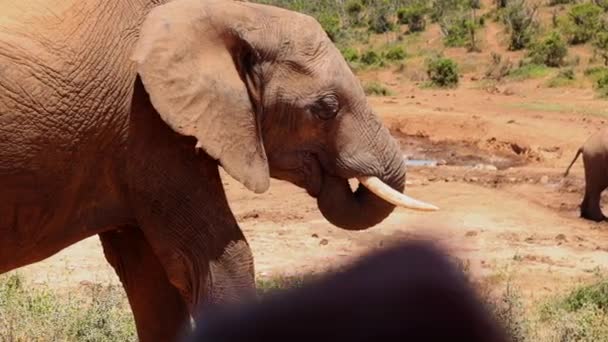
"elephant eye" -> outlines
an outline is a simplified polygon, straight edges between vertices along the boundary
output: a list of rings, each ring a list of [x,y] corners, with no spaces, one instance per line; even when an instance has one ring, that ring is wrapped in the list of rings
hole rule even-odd
[[[336,97],[332,96],[327,96],[317,101],[308,108],[310,112],[317,117],[322,120],[328,120],[334,118],[337,114],[339,110],[339,105]]]

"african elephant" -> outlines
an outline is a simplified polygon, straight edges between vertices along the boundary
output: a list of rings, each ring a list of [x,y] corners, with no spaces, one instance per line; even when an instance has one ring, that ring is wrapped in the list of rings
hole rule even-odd
[[[599,222],[605,220],[605,218],[600,207],[601,194],[608,186],[608,128],[603,128],[589,137],[585,143],[579,148],[574,158],[564,173],[564,177],[568,175],[570,169],[582,153],[585,172],[585,191],[584,198],[580,206],[580,216],[587,219]]]
[[[248,244],[228,204],[217,166],[254,193],[267,191],[270,177],[294,183],[317,200],[319,210],[332,225],[356,231],[377,225],[399,205],[414,209],[435,210],[434,206],[403,195],[406,171],[399,146],[368,105],[362,87],[317,21],[305,15],[273,7],[237,1],[197,0],[164,1],[26,0],[0,3],[0,238],[0,274],[41,260],[89,236],[99,234],[106,258],[120,277],[132,308],[140,341],[171,340],[201,305],[223,303],[254,295],[253,258]],[[348,181],[357,177],[362,185],[352,193]]]

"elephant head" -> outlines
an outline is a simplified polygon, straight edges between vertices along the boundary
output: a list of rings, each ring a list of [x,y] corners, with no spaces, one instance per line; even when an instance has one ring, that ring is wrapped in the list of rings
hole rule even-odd
[[[194,147],[202,149],[222,166],[228,174],[252,191],[260,194],[268,189],[270,177],[288,181],[307,190],[309,194],[317,199],[319,209],[327,220],[341,228],[357,230],[376,225],[389,215],[397,205],[424,210],[432,210],[437,208],[403,195],[406,170],[399,146],[368,105],[364,92],[356,77],[317,21],[309,16],[271,6],[232,1],[177,0],[155,8],[145,18],[133,56],[139,75],[154,107],[164,122],[179,134],[194,137],[197,142]],[[347,181],[356,177],[362,184],[353,193]]]

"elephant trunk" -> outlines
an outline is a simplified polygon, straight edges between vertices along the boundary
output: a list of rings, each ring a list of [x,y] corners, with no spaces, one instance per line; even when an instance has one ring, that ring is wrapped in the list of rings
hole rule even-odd
[[[351,149],[343,147],[336,166],[337,170],[337,176],[324,174],[323,185],[317,200],[320,211],[329,222],[341,228],[351,230],[362,230],[373,226],[384,220],[394,209],[398,205],[419,210],[437,210],[434,206],[410,198],[402,194],[405,186],[406,174],[405,162],[398,144],[390,135],[387,129],[382,127],[380,123],[374,120],[377,128],[372,140],[352,144]],[[358,187],[353,193],[348,182],[348,178],[358,178],[360,183]]]

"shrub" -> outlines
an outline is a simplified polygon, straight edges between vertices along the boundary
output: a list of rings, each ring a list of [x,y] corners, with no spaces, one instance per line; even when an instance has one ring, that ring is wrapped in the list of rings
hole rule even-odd
[[[547,84],[547,86],[552,88],[557,87],[567,86],[571,84],[575,79],[575,74],[574,69],[570,68],[560,70],[552,79],[551,78]]]
[[[601,7],[604,11],[608,11],[608,0],[594,0],[593,2],[599,7]]]
[[[444,39],[444,44],[449,47],[458,47],[463,46],[467,47],[470,51],[477,50],[476,32],[479,28],[479,24],[475,20],[471,13],[463,12],[456,12],[440,20],[440,26]]]
[[[360,60],[364,65],[371,66],[383,66],[384,62],[382,56],[377,53],[373,50],[369,50],[367,51],[361,55]]]
[[[333,15],[330,13],[326,13],[319,16],[318,20],[321,25],[331,40],[335,42],[337,39],[341,29],[340,19],[337,15]]]
[[[376,82],[370,82],[372,83],[368,83],[364,86],[364,90],[366,95],[387,96],[392,95],[392,92],[387,88],[380,84]]]
[[[572,4],[576,3],[577,0],[550,0],[549,3],[550,6],[563,5],[568,4]]]
[[[351,15],[356,15],[362,12],[363,9],[363,5],[360,1],[356,0],[351,0],[346,3],[345,8],[347,13]]]
[[[597,91],[602,98],[607,98],[608,96],[608,72],[606,72],[601,76],[600,76],[596,82],[595,86]],[[605,305],[603,308],[605,309]]]
[[[509,3],[505,10],[503,17],[503,20],[508,29],[510,36],[509,50],[519,50],[527,47],[530,45],[532,38],[538,27],[538,23],[536,19],[537,6],[529,6],[525,0],[516,0]]]
[[[398,61],[402,60],[406,58],[406,53],[404,49],[400,46],[394,46],[390,48],[384,53],[384,58],[391,61]]]
[[[384,10],[378,10],[369,21],[369,27],[372,32],[379,34],[388,32],[394,30],[394,24],[389,20],[389,16],[388,11]]]
[[[407,7],[399,9],[397,13],[398,19],[401,24],[408,24],[409,31],[413,32],[417,32],[424,31],[426,27],[426,21],[425,16],[427,12],[427,9],[425,5],[421,3],[416,3]]]
[[[351,63],[355,62],[359,60],[359,54],[357,50],[351,47],[348,47],[340,50],[343,56],[346,61]]]
[[[444,88],[454,87],[457,86],[459,81],[458,68],[457,64],[451,59],[442,57],[435,57],[427,60],[427,74],[429,78],[432,85]]]
[[[608,34],[605,30],[601,30],[603,31],[597,33],[595,39],[593,40],[593,44],[595,52],[598,55],[602,58],[605,66],[608,66]]]
[[[568,50],[565,42],[557,32],[553,32],[540,42],[534,45],[531,49],[529,53],[533,63],[539,64],[543,64],[550,67],[558,67],[562,65],[567,54]]]
[[[600,16],[601,18],[602,9],[596,5],[591,3],[581,3],[570,8],[564,23],[564,31],[568,38],[569,43],[574,44],[581,44],[590,41],[598,31],[601,25]]]
[[[499,81],[509,74],[512,69],[513,65],[509,59],[503,60],[502,55],[492,52],[492,61],[487,69],[484,74],[484,79],[487,79]]]

